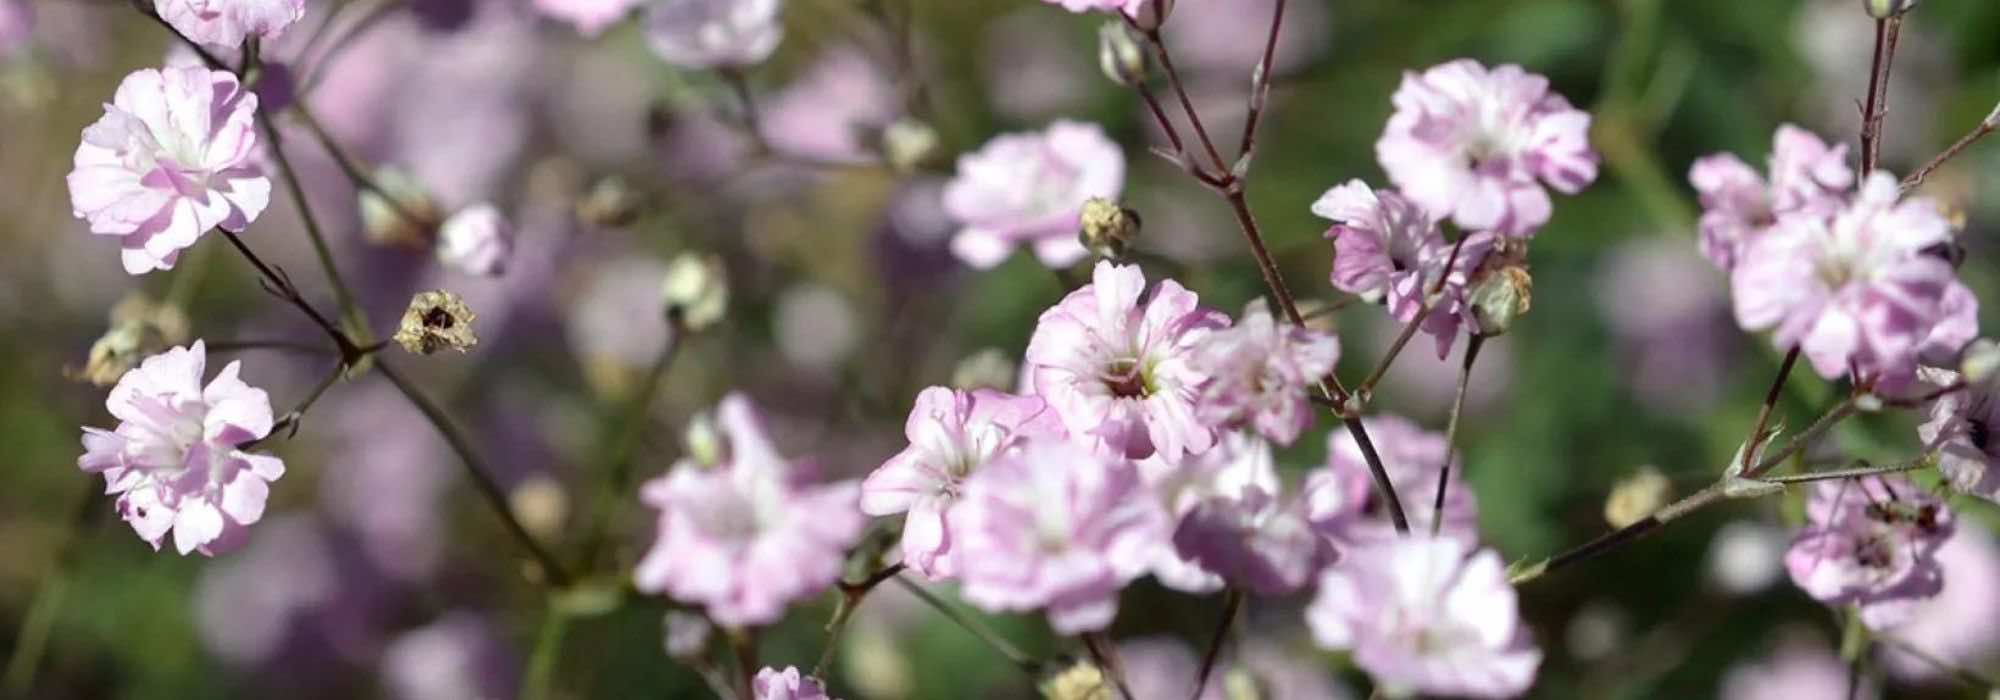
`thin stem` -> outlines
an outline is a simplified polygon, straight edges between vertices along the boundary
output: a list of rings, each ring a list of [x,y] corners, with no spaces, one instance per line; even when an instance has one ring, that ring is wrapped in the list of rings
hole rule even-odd
[[[1885,111],[1889,77],[1900,30],[1901,20],[1900,15],[1876,20],[1876,30],[1866,102],[1863,108],[1863,123],[1860,138],[1862,151],[1860,161],[1861,173],[1864,177],[1875,169],[1879,162],[1881,135],[1880,130]]]
[[[350,365],[343,362],[336,364],[307,394],[301,401],[275,421],[270,431],[264,437],[247,443],[239,448],[246,450],[262,444],[284,432],[287,439],[295,435],[306,411],[324,395],[332,386],[344,378]]]
[[[269,152],[284,178],[289,193],[295,203],[316,255],[334,293],[341,315],[357,335],[358,342],[364,344],[372,341],[367,332],[367,324],[354,296],[341,276],[323,232],[315,216],[299,178],[284,150],[281,136],[269,115],[260,113],[257,120],[269,144]]]
[[[1932,158],[1907,176],[1901,183],[1901,192],[1906,194],[1922,184],[1927,176],[1971,146],[1986,137],[2000,127],[2000,107],[1972,129],[1943,151]]]
[[[322,148],[334,161],[337,167],[357,189],[373,193],[392,209],[404,221],[416,226],[425,226],[429,224],[410,211],[399,197],[392,195],[368,175],[330,134],[305,103],[299,102],[292,105],[290,109]]]
[[[528,531],[517,518],[509,504],[506,494],[491,476],[492,470],[479,456],[463,433],[458,429],[447,414],[386,362],[377,362],[377,368],[404,396],[426,416],[463,464],[467,473],[490,507],[500,519],[514,539],[536,560],[548,582],[559,588],[569,586],[572,580],[568,572]]]
[[[1215,167],[1226,181],[1231,178],[1231,169],[1217,150],[1189,96],[1159,30],[1155,28],[1140,31],[1150,45],[1187,117],[1191,128],[1195,133]],[[1127,22],[1137,30],[1136,22],[1127,17]]]
[[[1123,700],[1135,700],[1135,696],[1131,690],[1125,676],[1123,668],[1115,647],[1103,631],[1083,633],[1082,639],[1090,656],[1101,672],[1112,680]]]
[[[255,340],[223,341],[205,341],[206,349],[211,354],[267,350],[310,355],[332,355],[327,348],[317,344],[275,339],[253,339]]]
[[[832,617],[825,628],[822,654],[814,667],[811,675],[822,678],[835,656],[841,634],[859,605],[872,590],[883,582],[900,574],[905,568],[904,563],[897,563],[874,573],[862,581],[853,583],[841,582],[838,587],[842,596]]]
[[[1190,700],[1201,700],[1212,672],[1220,656],[1223,645],[1243,604],[1245,596],[1241,590],[1232,586],[1225,590],[1223,609],[1204,655]]]
[[[1846,418],[1852,416],[1857,410],[1857,402],[1854,396],[1850,395],[1820,417],[1804,431],[1797,435],[1781,449],[1759,461],[1742,474],[1746,477],[1754,479],[1780,464],[1786,459],[1804,449],[1809,443]]]
[[[1470,339],[1460,371],[1454,399],[1449,414],[1445,438],[1446,451],[1438,476],[1434,499],[1430,532],[1433,537],[1439,535],[1445,512],[1445,505],[1452,467],[1451,451],[1455,443],[1462,411],[1474,365],[1487,336],[1475,334]]]
[[[1915,471],[1927,468],[1932,464],[1927,460],[1913,460],[1913,461],[1879,467],[1866,466],[1847,469],[1820,471],[1801,474],[1768,476],[1762,477],[1758,481],[1788,485],[1841,479],[1860,478]]]
[[[305,300],[287,274],[280,269],[268,264],[257,255],[233,232],[222,230],[222,234],[243,257],[259,272],[267,291],[285,300],[304,314],[335,343],[337,349],[344,358],[359,351],[351,339],[331,321]]]
[[[896,583],[938,612],[947,619],[967,631],[1024,673],[1033,676],[1039,673],[1042,664],[1025,653],[980,621],[966,614],[907,577],[899,575],[891,579]]]
[[[763,133],[762,120],[746,77],[741,71],[733,68],[721,68],[716,72],[730,88],[740,105],[742,112],[743,125],[759,152],[770,152],[772,148]]]
[[[1798,359],[1801,351],[1797,345],[1787,352],[1760,408],[1752,430],[1745,442],[1741,464],[1732,466],[1741,466],[1749,476],[1750,459],[1756,451],[1755,447],[1763,442],[1770,418],[1786,382]]]
[[[1286,9],[1286,0],[1276,0],[1262,58],[1255,68],[1255,74],[1238,156],[1239,162],[1247,161],[1255,151],[1256,137],[1267,102],[1270,85],[1270,76]]]
[[[1410,528],[1407,516],[1393,484],[1374,445],[1359,417],[1343,417],[1342,421],[1359,448],[1370,470],[1376,489],[1383,498],[1395,529],[1400,534],[1409,534]]]
[[[1432,310],[1429,304],[1420,307],[1417,314],[1406,324],[1392,343],[1390,347],[1371,372],[1355,390],[1355,394],[1366,400],[1378,382],[1382,380],[1409,341],[1420,328]]]
[[[591,473],[603,472],[607,475],[592,501],[590,511],[585,514],[585,532],[580,541],[582,554],[578,565],[580,570],[589,570],[601,554],[620,498],[630,481],[632,455],[637,446],[655,397],[682,344],[686,329],[677,310],[670,310],[667,320],[668,328],[667,342],[655,359],[638,391],[633,395],[610,432],[597,442],[603,449],[593,459]]]
[[[523,674],[522,688],[520,697],[526,700],[542,700],[552,697],[554,677],[554,672],[559,660],[561,647],[569,625],[569,616],[551,604],[547,609],[537,634],[536,641]]]
[[[307,74],[297,81],[298,88],[295,95],[295,102],[300,104],[323,83],[335,58],[361,36],[401,6],[401,0],[385,0],[372,6],[366,15],[350,24],[311,61]],[[303,64],[307,58],[307,53],[303,51],[298,54],[298,60]]]
[[[1241,180],[1237,180],[1236,185],[1225,194],[1245,239],[1251,250],[1266,284],[1288,319],[1296,325],[1304,325],[1302,316],[1297,308],[1295,301],[1266,245],[1253,215],[1248,206]]]
[[[760,669],[758,664],[755,634],[753,630],[744,629],[740,630],[732,630],[728,635],[729,646],[734,655],[742,685],[743,698],[756,697],[754,678]]]

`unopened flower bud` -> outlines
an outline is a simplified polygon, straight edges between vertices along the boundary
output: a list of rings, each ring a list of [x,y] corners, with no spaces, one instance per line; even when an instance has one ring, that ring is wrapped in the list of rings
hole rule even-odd
[[[1971,385],[1979,385],[1994,381],[2000,374],[1995,372],[2000,369],[2000,343],[1990,338],[1978,338],[1967,346],[1961,360],[1960,371],[1965,381]]]
[[[1116,695],[1108,678],[1096,665],[1087,661],[1078,662],[1042,680],[1038,688],[1046,700],[1112,700]]]
[[[637,219],[638,209],[638,198],[629,185],[622,177],[614,175],[600,179],[576,202],[575,211],[578,220],[590,226],[613,228],[629,225]]]
[[[1881,19],[1898,16],[1907,12],[1917,4],[1919,0],[1863,0],[1864,7],[1870,16]]]
[[[696,614],[678,610],[670,610],[665,616],[663,623],[665,630],[665,648],[669,657],[677,660],[698,659],[704,655],[713,628],[706,618]]]
[[[880,136],[880,146],[884,159],[896,172],[907,173],[915,171],[933,158],[938,151],[941,141],[937,131],[926,122],[905,117],[894,121],[884,128]]]
[[[663,281],[662,292],[670,314],[678,314],[684,327],[690,330],[699,331],[720,321],[726,312],[728,297],[728,288],[726,271],[720,258],[712,254],[684,253],[670,262]]]
[[[430,193],[412,176],[395,168],[384,168],[377,171],[371,181],[379,190],[363,187],[358,196],[365,237],[371,243],[378,245],[392,245],[422,250],[430,247],[443,218]]]
[[[967,391],[984,388],[1006,391],[1012,391],[1017,382],[1018,367],[1010,355],[999,348],[986,348],[962,359],[954,369],[951,382],[952,387]]]
[[[1247,668],[1237,666],[1229,669],[1222,677],[1223,697],[1227,700],[1266,700],[1272,696],[1266,684]]]
[[[1652,514],[1667,504],[1672,495],[1672,486],[1670,481],[1656,469],[1650,466],[1644,466],[1635,473],[1617,482],[1604,506],[1604,518],[1614,528],[1623,528]]]
[[[568,513],[567,495],[559,481],[546,475],[537,474],[524,480],[510,491],[508,498],[510,508],[516,517],[531,534],[550,540],[559,534]]]
[[[477,315],[455,294],[442,290],[422,292],[414,295],[393,337],[394,341],[413,354],[429,355],[447,349],[465,352],[476,345],[478,340],[471,326]]]
[[[690,418],[684,432],[684,441],[687,454],[696,464],[707,467],[720,466],[727,458],[727,442],[711,414],[707,412],[700,412]]]
[[[178,307],[155,301],[136,293],[126,297],[113,307],[109,316],[109,329],[91,346],[86,365],[81,369],[71,368],[65,371],[69,377],[99,386],[113,385],[144,358],[186,341],[188,333],[188,319]]]
[[[1148,65],[1144,49],[1126,26],[1120,21],[1110,21],[1101,26],[1099,34],[1099,58],[1101,71],[1108,79],[1122,86],[1132,87],[1145,81]]]
[[[507,258],[511,254],[514,241],[514,231],[512,226],[496,207],[489,203],[480,203],[461,210],[445,221],[440,228],[436,255],[442,264],[455,270],[477,276],[498,276],[504,272]]]
[[[1506,266],[1493,271],[1471,289],[1468,299],[1481,336],[1496,336],[1506,333],[1516,318],[1528,312],[1531,306],[1532,278],[1523,266]]]
[[[1141,221],[1137,212],[1108,199],[1092,197],[1083,204],[1079,218],[1079,238],[1084,247],[1100,258],[1115,260],[1122,259],[1140,233]]]

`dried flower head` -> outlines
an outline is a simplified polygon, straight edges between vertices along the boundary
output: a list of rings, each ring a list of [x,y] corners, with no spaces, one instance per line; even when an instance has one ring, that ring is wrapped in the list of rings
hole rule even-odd
[[[1613,528],[1622,528],[1650,515],[1666,504],[1673,494],[1670,480],[1649,464],[1617,482],[1605,504],[1604,517]]]
[[[86,365],[80,369],[71,368],[66,370],[68,377],[98,386],[112,386],[144,358],[186,341],[189,329],[188,318],[179,307],[163,302],[155,302],[142,294],[134,293],[124,298],[111,309],[109,329],[91,347]]]
[[[1101,258],[1115,260],[1122,259],[1140,232],[1142,225],[1138,212],[1121,206],[1116,201],[1094,196],[1084,202],[1079,217],[1079,241],[1094,255]]]
[[[670,262],[664,278],[662,292],[667,304],[669,313],[679,313],[683,325],[690,330],[700,330],[713,325],[722,319],[727,309],[728,295],[727,274],[720,258],[712,254],[685,253]]]
[[[1103,671],[1090,661],[1079,661],[1041,681],[1038,687],[1045,700],[1109,700],[1116,697]]]
[[[936,129],[926,122],[908,117],[902,117],[884,126],[879,135],[879,148],[885,160],[898,173],[911,173],[932,161],[939,151],[941,139]]]
[[[458,296],[447,291],[438,290],[417,293],[412,299],[392,339],[413,354],[431,355],[444,349],[453,349],[462,353],[477,345],[478,340],[472,328],[472,322],[478,317]]]
[[[1122,22],[1112,21],[1101,26],[1099,34],[1099,61],[1102,72],[1108,79],[1121,86],[1134,86],[1144,81],[1147,71],[1146,55],[1138,41]]]

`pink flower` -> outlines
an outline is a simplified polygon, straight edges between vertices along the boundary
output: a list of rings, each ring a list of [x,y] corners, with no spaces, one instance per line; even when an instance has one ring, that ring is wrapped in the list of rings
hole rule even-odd
[[[1031,437],[1062,438],[1065,434],[1055,415],[1040,398],[1015,396],[990,390],[960,391],[932,386],[919,394],[906,423],[905,433],[910,445],[877,468],[862,484],[861,510],[872,516],[906,513],[901,543],[903,559],[913,569],[935,580],[955,575],[951,520],[966,479],[989,461],[1018,447]]]
[[[125,271],[133,275],[173,267],[180,251],[194,244],[202,234],[217,226],[241,232],[268,204],[271,185],[254,158],[258,143],[253,121],[259,100],[226,72],[189,67],[139,70],[124,78],[103,117],[84,130],[67,179],[75,216],[87,220],[92,234],[121,236]]]
[[[640,0],[533,0],[535,9],[548,16],[571,24],[585,37],[594,38],[602,34],[604,30],[623,19]]]
[[[752,682],[753,700],[830,700],[822,683],[817,679],[804,675],[795,667],[788,666],[781,672],[770,667],[765,667],[758,672]]]
[[[1927,420],[1917,428],[1926,449],[1937,451],[1938,469],[1957,491],[2000,503],[2000,438],[2000,400],[2000,388],[1991,383],[1980,383],[1938,396],[1927,408]],[[1947,387],[1962,381],[1959,373],[1924,367],[1918,371],[1926,383]]]
[[[1094,438],[1112,450],[1136,459],[1157,453],[1169,460],[1206,450],[1214,441],[1212,430],[1197,419],[1193,404],[1206,377],[1190,362],[1194,351],[1216,329],[1228,326],[1227,316],[1198,307],[1198,297],[1171,279],[1161,282],[1150,298],[1141,302],[1146,280],[1138,267],[1100,261],[1093,270],[1093,282],[1069,293],[1061,302],[1041,315],[1024,357],[1037,393],[1052,405],[1071,436]]]
[[[105,475],[108,494],[117,494],[116,510],[156,551],[171,529],[178,553],[197,551],[209,556],[240,543],[246,527],[262,519],[271,482],[284,475],[284,464],[279,458],[242,452],[238,448],[266,437],[275,425],[267,394],[239,380],[240,362],[231,362],[204,388],[201,383],[205,368],[205,345],[199,340],[187,348],[177,347],[150,357],[123,376],[107,397],[107,409],[122,422],[112,431],[84,427],[84,454],[77,463],[85,471]]]
[[[649,47],[663,60],[672,65],[692,69],[747,66],[761,62],[771,55],[782,38],[780,19],[782,0],[659,0],[647,6],[643,19],[643,29]]]
[[[1780,648],[1764,659],[1733,664],[1723,676],[1719,696],[1723,700],[1789,700],[1799,698],[1852,698],[1859,700],[1875,698],[1878,694],[1871,679],[1865,679],[1857,693],[1850,695],[1848,665],[1821,644],[1798,641],[1786,641]]]
[[[1048,3],[1058,5],[1073,13],[1101,12],[1118,13],[1122,12],[1136,19],[1147,19],[1146,8],[1148,0],[1043,0]],[[1169,13],[1173,5],[1173,0],[1159,0],[1168,3],[1164,6]]]
[[[198,43],[234,48],[242,45],[247,37],[255,36],[267,40],[275,40],[290,26],[304,16],[305,9],[304,0],[154,0],[155,12],[179,33]]]
[[[1126,164],[1121,149],[1095,124],[1058,120],[1042,132],[1004,134],[991,140],[979,150],[959,157],[956,177],[946,185],[943,195],[946,211],[964,226],[950,243],[954,254],[968,264],[985,270],[1003,262],[1017,245],[1032,244],[1036,254],[1046,265],[1063,268],[1085,258],[1086,251],[1078,239],[1078,218],[1083,204],[1092,197],[1116,198],[1122,189]]]
[[[1328,466],[1309,475],[1305,489],[1311,519],[1318,530],[1338,543],[1356,545],[1375,544],[1399,538],[1385,503],[1375,488],[1371,474],[1356,439],[1346,430],[1337,430],[1328,435]],[[1441,434],[1427,432],[1410,420],[1389,414],[1365,418],[1364,424],[1413,531],[1429,532],[1433,518],[1438,476],[1450,450]],[[1479,540],[1475,498],[1461,477],[1463,470],[1456,455],[1449,455],[1453,465],[1440,534],[1471,549]]]
[[[1972,290],[1960,281],[1953,278],[1944,291],[1939,302],[1939,318],[1918,349],[1919,360],[1928,364],[1948,365],[1956,360],[1961,350],[1979,336],[1979,302]]]
[[[1845,162],[1845,145],[1829,146],[1810,132],[1785,123],[1774,134],[1768,186],[1765,179],[1733,154],[1719,153],[1698,159],[1690,169],[1689,180],[1698,192],[1704,210],[1700,220],[1702,254],[1727,272],[1734,268],[1747,242],[1768,231],[1783,216],[1796,213],[1828,217],[1839,210],[1854,176]]]
[[[33,6],[25,0],[0,0],[0,60],[4,60],[12,56],[17,50],[26,47],[33,34],[35,23],[35,14]]]
[[[1375,191],[1358,179],[1327,190],[1311,207],[1313,214],[1336,222],[1324,236],[1335,240],[1335,255],[1330,280],[1334,287],[1373,302],[1385,303],[1392,318],[1408,324],[1423,310],[1434,288],[1438,290],[1435,308],[1425,316],[1423,330],[1434,337],[1440,357],[1447,355],[1461,325],[1471,323],[1469,307],[1463,301],[1470,275],[1493,245],[1490,232],[1469,233],[1462,243],[1445,241],[1435,221],[1419,205],[1394,190]]]
[[[1262,595],[1281,595],[1301,589],[1322,564],[1331,559],[1332,550],[1307,520],[1303,501],[1279,499],[1281,491],[1269,443],[1233,432],[1210,451],[1186,458],[1185,481],[1199,486],[1185,489],[1171,511],[1180,518],[1171,539],[1179,556],[1204,570]]]
[[[480,203],[460,210],[444,221],[440,228],[436,253],[440,261],[447,266],[467,274],[482,276],[498,276],[504,272],[506,261],[512,251],[514,236],[513,227],[491,203]]]
[[[1876,379],[1893,386],[1913,376],[1918,354],[1943,315],[1942,301],[1947,289],[1957,281],[1949,263],[1925,249],[1951,240],[1952,229],[1933,203],[1924,199],[1899,200],[1897,180],[1885,172],[1871,173],[1854,202],[1830,219],[1802,214],[1783,218],[1774,229],[1750,241],[1731,276],[1735,312],[1740,325],[1749,330],[1775,329],[1774,339],[1780,348],[1800,347],[1820,376],[1831,379],[1857,369],[1857,379]]]
[[[727,443],[720,464],[704,465],[689,457],[678,461],[667,474],[641,486],[641,500],[660,510],[655,543],[634,569],[635,586],[645,593],[663,593],[682,602],[704,605],[711,620],[726,626],[762,625],[778,620],[791,601],[820,592],[838,580],[847,549],[857,541],[867,521],[858,509],[859,488],[852,481],[814,487],[804,481],[804,467],[781,457],[769,440],[754,406],[742,394],[729,394],[717,407],[717,422]]]
[[[1807,526],[1795,536],[1784,560],[1793,582],[1815,599],[1832,606],[1856,605],[1866,626],[1880,631],[1908,620],[1920,602],[1936,595],[1945,583],[1935,554],[1955,530],[1951,511],[1936,497],[1901,476],[1816,482],[1807,501]]]
[[[515,680],[520,674],[513,651],[506,642],[506,633],[491,621],[476,613],[457,610],[432,623],[399,635],[382,650],[382,677],[391,697],[401,700],[455,700],[508,697],[516,694]]]
[[[1596,179],[1598,157],[1587,142],[1591,115],[1572,107],[1561,95],[1550,92],[1547,79],[1511,64],[1490,69],[1471,59],[1459,59],[1431,67],[1423,73],[1407,72],[1392,99],[1395,111],[1376,147],[1378,159],[1391,180],[1412,200],[1468,231],[1491,230],[1514,236],[1530,236],[1549,219],[1553,205],[1542,183],[1571,195]]]
[[[2000,549],[1989,532],[1980,527],[1969,527],[1957,533],[1938,550],[1936,558],[1951,580],[1936,597],[1919,604],[1910,619],[1890,633],[1899,641],[1912,646],[1928,656],[1958,668],[1985,668],[2000,655],[2000,629],[1984,624],[1967,624],[1972,620],[2000,620]],[[1885,646],[1881,651],[1889,673],[1905,679],[1950,682],[1950,672],[1914,655]]]
[[[1130,461],[1087,449],[1068,441],[1031,440],[1025,446],[990,462],[967,481],[964,495],[952,517],[964,597],[976,606],[996,613],[1046,608],[1052,627],[1064,636],[1105,628],[1116,615],[1119,590],[1146,572],[1151,555],[1165,539],[1166,521],[1156,502],[1146,496],[1137,469]]]
[[[1193,354],[1192,363],[1209,378],[1202,388],[1197,409],[1198,418],[1211,425],[1251,425],[1263,436],[1289,446],[1312,423],[1312,409],[1307,393],[1335,368],[1340,350],[1337,337],[1294,325],[1278,323],[1261,297],[1247,305],[1240,321],[1231,328],[1213,333]]]
[[[1501,556],[1488,549],[1468,555],[1469,547],[1453,539],[1412,536],[1346,551],[1342,560],[1321,575],[1317,595],[1306,612],[1306,620],[1321,647],[1352,651],[1354,662],[1391,696],[1410,694],[1477,697],[1510,697],[1523,694],[1532,685],[1541,658],[1520,618],[1514,589],[1508,583]]]

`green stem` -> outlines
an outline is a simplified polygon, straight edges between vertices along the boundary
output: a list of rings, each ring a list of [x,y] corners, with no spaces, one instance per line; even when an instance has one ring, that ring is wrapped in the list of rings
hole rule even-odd
[[[4,689],[9,697],[29,697],[51,632],[67,593],[71,566],[83,531],[97,511],[100,500],[96,489],[86,487],[79,493],[69,516],[70,527],[65,530],[47,576],[41,583],[27,613],[22,620],[15,643],[5,667],[4,677],[0,677],[0,689]]]
[[[306,194],[294,168],[284,151],[281,135],[268,114],[259,113],[257,121],[269,143],[269,152],[278,166],[312,244],[316,256],[333,292],[348,332],[357,345],[367,345],[374,342],[365,316],[341,275],[321,227],[313,213]]]
[[[543,700],[552,697],[554,673],[560,657],[560,650],[568,629],[570,618],[555,605],[549,605],[537,634],[536,641],[523,674],[521,697],[525,700]]]
[[[1041,663],[1032,658],[983,623],[959,610],[927,589],[903,576],[897,576],[892,580],[938,612],[947,619],[971,634],[1023,672],[1032,677],[1040,671]]]
[[[590,473],[605,473],[605,477],[593,498],[585,518],[579,566],[581,570],[589,570],[601,555],[621,496],[631,480],[631,461],[654,400],[688,332],[679,314],[671,309],[667,317],[668,333],[666,345],[655,358],[641,385],[597,444],[602,448],[592,457]]]
[[[1462,411],[1475,361],[1486,339],[1484,335],[1473,334],[1469,341],[1459,376],[1454,399],[1449,414],[1445,438],[1446,451],[1437,481],[1430,530],[1432,537],[1439,535],[1445,511],[1445,505],[1452,467],[1452,449],[1458,433]]]

